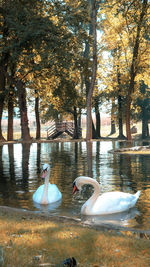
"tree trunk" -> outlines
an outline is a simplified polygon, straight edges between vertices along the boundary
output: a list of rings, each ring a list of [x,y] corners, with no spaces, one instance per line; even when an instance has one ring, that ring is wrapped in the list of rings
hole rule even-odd
[[[126,100],[126,130],[127,140],[131,140],[132,138],[131,137],[130,122],[130,116],[131,102],[131,96],[132,95],[128,94]]]
[[[147,122],[147,136],[149,139],[149,127]]]
[[[74,132],[73,139],[78,139],[79,137],[78,130],[78,126],[77,113],[76,107],[74,105],[74,114],[73,112],[74,116]]]
[[[126,139],[126,138],[123,133],[123,127],[122,112],[122,98],[119,94],[118,99],[118,113],[119,119],[118,120],[119,130],[119,134],[118,138],[121,139]]]
[[[21,120],[21,135],[22,139],[27,141],[31,139],[29,131],[28,122],[27,108],[26,99],[26,92],[23,82],[20,80],[18,80],[16,84],[16,85],[18,92],[19,105]]]
[[[115,133],[116,131],[116,129],[114,117],[114,107],[115,105],[114,98],[112,98],[112,102],[111,115],[111,131],[109,135],[111,135]]]
[[[96,113],[96,130],[97,138],[100,138],[101,136],[101,119],[99,109],[98,110]]]
[[[96,7],[96,0],[93,0],[92,3],[92,18],[93,36],[93,59],[92,72],[92,76],[89,90],[87,94],[87,103],[86,101],[87,109],[87,120],[86,125],[87,123],[86,136],[86,140],[88,141],[92,139],[92,117],[91,113],[92,103],[92,97],[94,89],[96,77],[97,65],[97,42],[96,25],[96,20],[97,16]]]
[[[126,138],[123,134],[123,126],[122,113],[123,115],[122,108],[122,103],[121,88],[122,90],[121,81],[121,74],[119,69],[119,65],[117,65],[117,79],[119,91],[118,89],[118,119],[119,117],[118,121],[119,129],[119,134],[118,138],[121,139],[126,139]],[[119,55],[118,56],[118,61],[120,57],[120,49],[118,48]]]
[[[97,133],[93,122],[93,118],[92,120],[92,139],[97,139]]]
[[[13,139],[13,119],[14,109],[13,100],[13,96],[11,92],[11,90],[10,90],[8,102],[8,124],[7,135],[7,139],[8,141],[12,141]]]
[[[123,135],[123,129],[122,114],[122,99],[120,95],[118,97],[118,113],[119,121],[118,119],[119,131],[119,137],[122,137]]]
[[[149,131],[148,124],[147,113],[145,108],[143,105],[142,110],[142,138],[144,139],[148,137],[149,137]]]
[[[37,140],[40,139],[41,135],[41,127],[40,123],[39,108],[39,97],[37,97],[39,96],[35,97],[35,111],[36,125],[36,138]],[[35,93],[36,95],[36,91],[35,89]]]
[[[96,111],[96,130],[97,138],[100,138],[101,136],[100,131],[101,133],[101,121],[99,109]]]
[[[81,127],[81,108],[79,111],[78,123],[78,127],[82,128]]]
[[[91,100],[89,96],[87,99],[87,105],[86,103],[87,109],[87,114],[86,129],[86,140],[91,140],[92,138],[92,120],[91,109],[92,105],[91,104]]]
[[[111,131],[109,135],[112,135],[117,132],[116,131],[115,121],[111,116]]]
[[[83,109],[79,108],[79,112],[78,121],[78,127],[82,128],[81,127],[81,124],[82,120],[81,116],[82,114],[82,110]],[[81,86],[80,91],[81,89],[81,95],[83,95],[83,91],[84,83],[83,74],[84,73],[80,72],[81,80]]]
[[[96,122],[96,132],[97,138],[100,138],[100,116],[99,107],[99,103],[97,99],[95,99],[95,108]]]

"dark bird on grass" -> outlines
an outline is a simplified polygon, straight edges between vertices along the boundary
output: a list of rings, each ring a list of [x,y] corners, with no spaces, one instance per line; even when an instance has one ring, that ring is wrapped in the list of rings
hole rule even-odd
[[[75,258],[73,257],[69,258],[67,258],[67,259],[63,261],[62,266],[75,267],[77,266],[77,263]]]

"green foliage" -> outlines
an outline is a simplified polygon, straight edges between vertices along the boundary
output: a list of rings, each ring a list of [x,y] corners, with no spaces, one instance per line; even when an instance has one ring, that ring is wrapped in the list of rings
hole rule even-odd
[[[77,100],[79,93],[76,87],[80,82],[80,70],[84,68],[82,53],[84,43],[88,40],[88,35],[86,31],[86,24],[88,21],[88,12],[86,2],[85,0],[80,1],[45,1],[25,0],[19,1],[15,0],[3,5],[1,12],[2,24],[2,40],[0,50],[0,56],[1,60],[4,54],[8,54],[8,60],[7,65],[9,70],[13,63],[13,77],[16,81],[20,78],[29,88],[38,90],[38,95],[42,97],[44,103],[51,96],[49,100],[51,104],[62,110],[63,106],[66,108],[66,102],[70,103],[70,106],[77,104]],[[7,30],[7,36],[3,34]],[[8,75],[12,75],[11,71]]]

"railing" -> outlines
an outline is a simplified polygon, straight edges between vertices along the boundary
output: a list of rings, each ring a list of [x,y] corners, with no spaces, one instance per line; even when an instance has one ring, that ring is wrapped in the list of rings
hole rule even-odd
[[[47,130],[47,139],[54,134],[55,134],[56,130],[56,125],[54,122]]]
[[[72,122],[56,122],[56,123],[54,122],[47,130],[47,139],[53,139],[57,137],[64,132],[65,132],[69,135],[73,137],[74,133],[74,123]],[[80,127],[79,129],[79,137],[83,136],[82,135],[82,131]]]
[[[74,132],[74,124],[72,122],[68,122],[67,124],[66,122],[66,127],[65,131],[70,135],[73,136]]]

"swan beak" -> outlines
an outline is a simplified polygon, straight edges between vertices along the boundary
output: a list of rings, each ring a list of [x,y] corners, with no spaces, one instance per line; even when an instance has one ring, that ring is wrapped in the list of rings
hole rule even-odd
[[[73,186],[73,190],[72,194],[73,194],[77,191],[79,191],[74,182]]]
[[[43,170],[41,178],[45,178],[47,173],[47,169]]]

